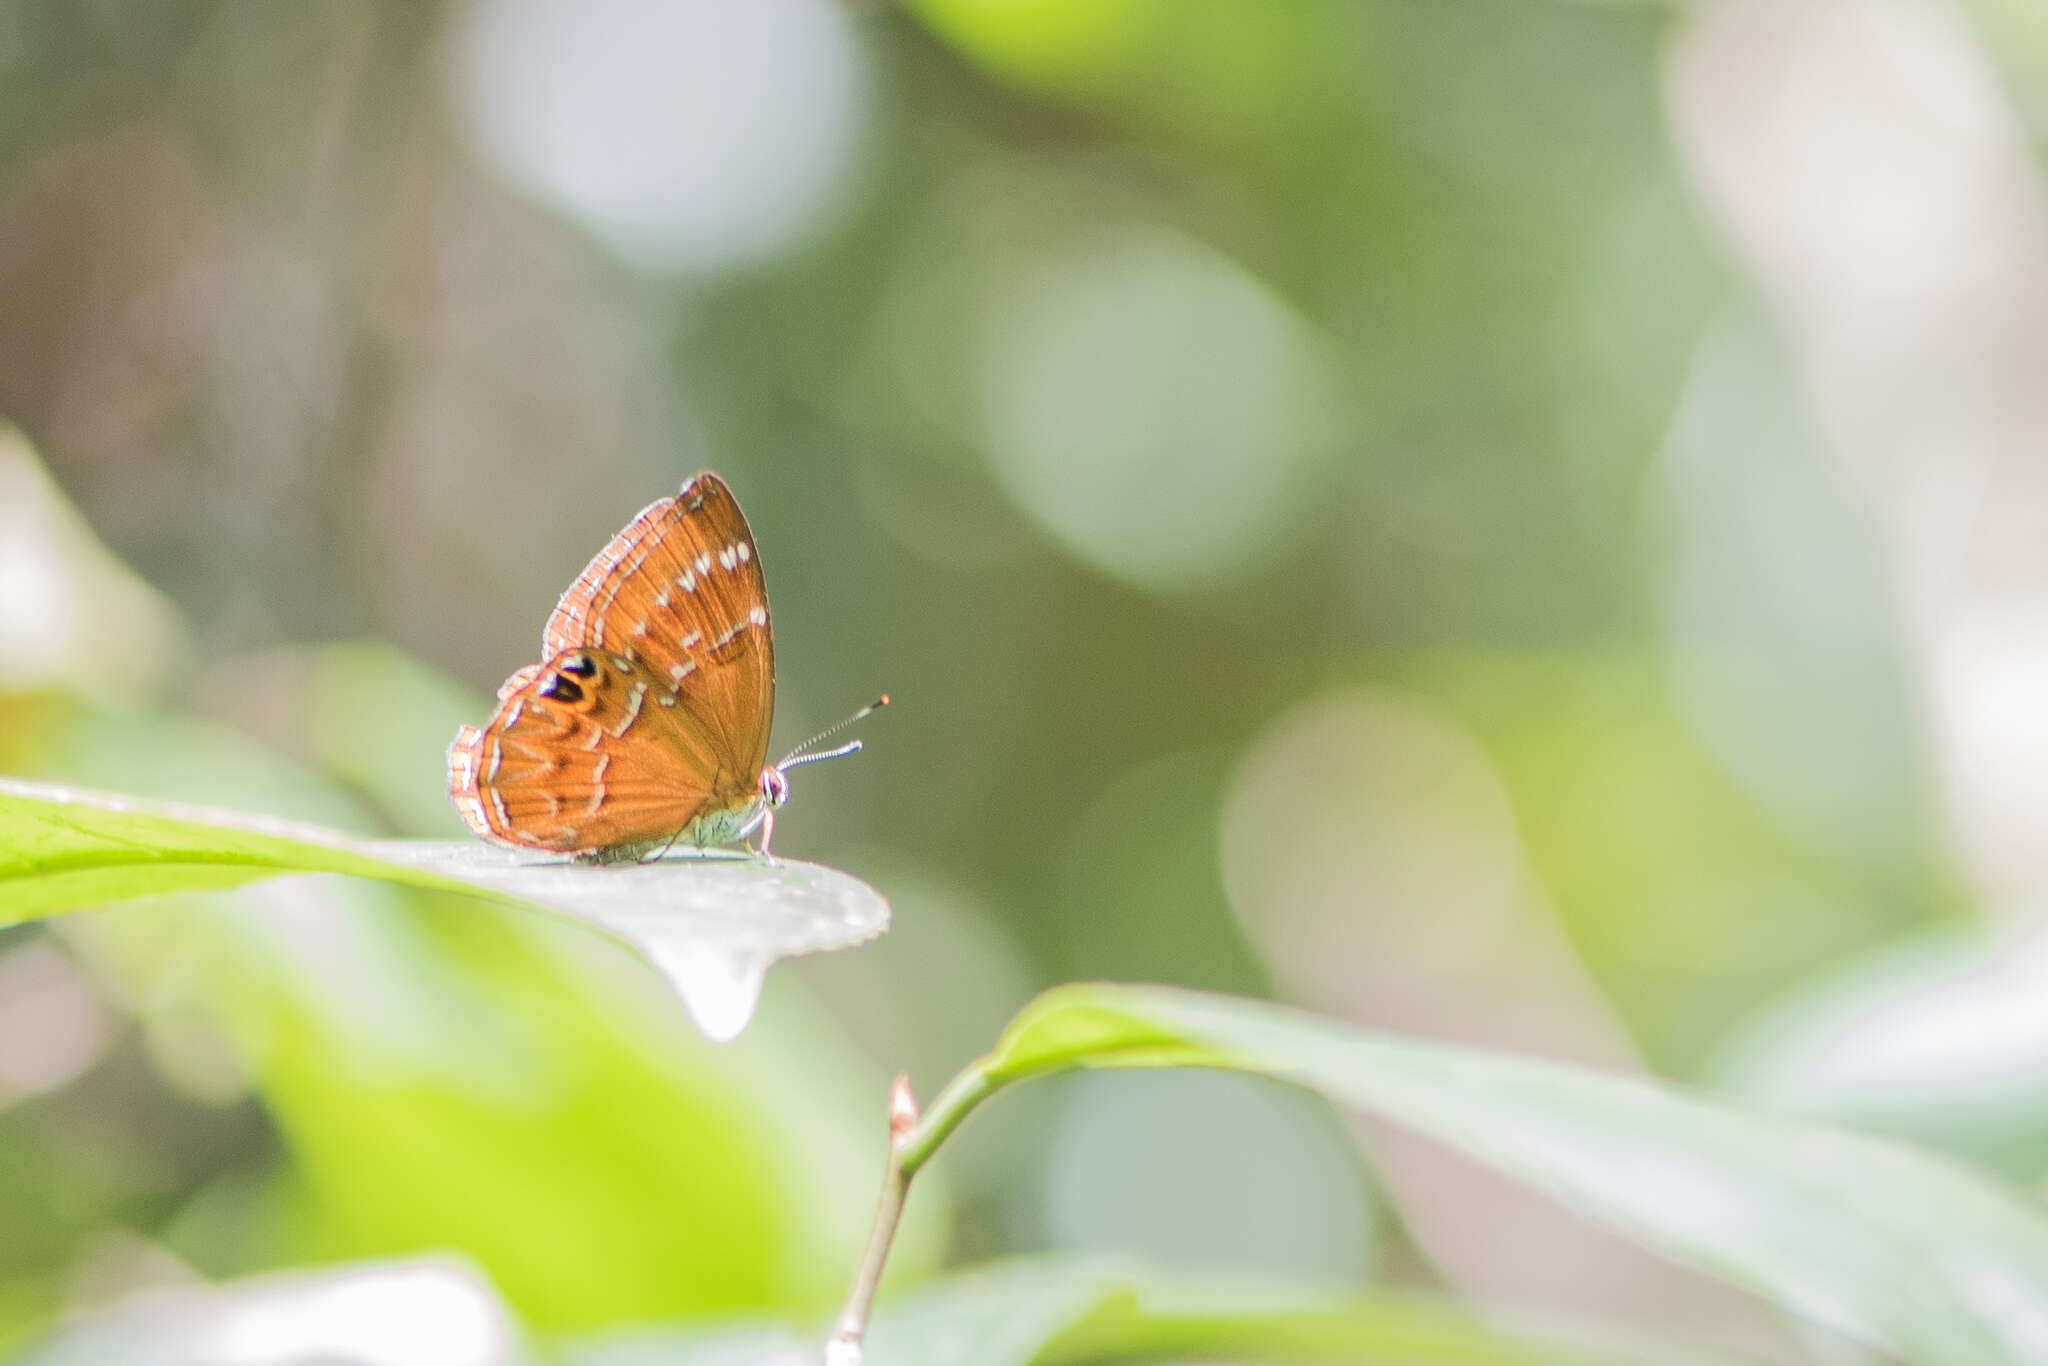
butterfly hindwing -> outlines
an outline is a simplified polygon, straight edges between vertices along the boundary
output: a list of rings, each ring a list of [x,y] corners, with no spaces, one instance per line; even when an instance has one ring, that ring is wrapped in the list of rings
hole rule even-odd
[[[463,727],[450,751],[450,784],[457,809],[477,834],[492,841],[567,852],[643,847],[668,840],[707,815],[744,808],[758,796],[754,776],[724,764],[722,743],[679,703],[678,693],[638,660],[596,649],[574,649],[526,671],[523,683],[507,693],[487,727]]]

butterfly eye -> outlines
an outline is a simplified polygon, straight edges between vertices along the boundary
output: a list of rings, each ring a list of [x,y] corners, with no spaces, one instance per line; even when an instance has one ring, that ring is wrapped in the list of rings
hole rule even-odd
[[[577,703],[584,700],[585,694],[581,686],[565,672],[557,672],[539,690],[538,695],[568,703]]]
[[[566,658],[559,667],[563,673],[572,674],[582,678],[590,678],[597,673],[597,664],[586,654],[577,654]]]
[[[785,804],[788,798],[787,780],[777,767],[769,766],[763,770],[760,776],[760,784],[763,796],[770,806],[778,808]]]

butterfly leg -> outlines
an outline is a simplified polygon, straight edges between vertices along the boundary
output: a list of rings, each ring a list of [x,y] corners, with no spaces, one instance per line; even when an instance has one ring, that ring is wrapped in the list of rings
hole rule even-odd
[[[774,821],[774,810],[771,805],[763,808],[759,846],[752,851],[764,859],[771,858],[769,847]]]
[[[679,829],[667,842],[649,851],[642,853],[636,861],[643,865],[657,862],[666,856],[674,846],[683,832]]]

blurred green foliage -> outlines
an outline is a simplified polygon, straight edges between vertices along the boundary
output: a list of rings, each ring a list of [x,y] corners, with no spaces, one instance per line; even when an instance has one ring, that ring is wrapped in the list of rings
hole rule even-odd
[[[534,1324],[587,1330],[672,1317],[817,1311],[836,1293],[866,1217],[888,1072],[936,1083],[1040,986],[1110,975],[1289,999],[1349,1020],[1748,1086],[1786,1108],[1834,1112],[1789,1060],[1806,1013],[1772,1008],[1898,938],[1966,923],[1988,898],[1954,858],[1915,638],[1882,512],[1836,461],[1777,299],[1673,134],[1672,57],[1697,20],[1686,7],[1533,0],[779,0],[678,42],[693,7],[598,6],[559,43],[531,5],[19,1],[0,5],[0,414],[23,434],[0,448],[0,771],[319,820],[363,833],[451,837],[441,747],[532,650],[553,596],[632,511],[709,465],[736,488],[760,543],[777,624],[779,739],[808,734],[884,686],[898,697],[858,761],[804,771],[776,847],[865,875],[897,901],[897,935],[872,951],[778,970],[755,1029],[729,1050],[703,1044],[643,981],[476,907],[379,887],[307,892],[357,932],[280,949],[296,894],[272,889],[0,931],[0,958],[54,945],[48,999],[80,1000],[75,1069],[28,1085],[0,1049],[0,1339],[141,1282],[444,1246],[467,1252]],[[1486,1263],[1487,1222],[1367,1129],[1375,1190],[1333,1201],[1299,1247],[1375,1246],[1374,1277],[1475,1298],[1684,1324],[1715,1345],[1785,1344],[1751,1304],[1637,1294],[1639,1258],[1560,1292],[1544,1253]],[[961,1137],[953,1190],[923,1189],[902,1268],[1071,1246],[1057,1194],[1086,1186],[1085,1090],[1054,1085]],[[1955,1127],[1891,1092],[1843,1108],[2038,1178],[2048,1145],[2034,1072],[2019,1070]],[[2048,74],[2039,22],[1985,0],[1977,15],[2022,131]],[[729,87],[692,63],[730,37],[760,69]],[[642,202],[631,191],[672,152],[699,181]],[[1201,1123],[1198,1103],[1161,1095],[1148,1132]],[[1358,735],[1301,739],[1331,698]],[[1244,831],[1288,840],[1267,866]]]

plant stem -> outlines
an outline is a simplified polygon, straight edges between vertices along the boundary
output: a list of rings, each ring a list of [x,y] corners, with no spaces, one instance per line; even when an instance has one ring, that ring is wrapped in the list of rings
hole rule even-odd
[[[917,1107],[905,1074],[898,1074],[892,1084],[889,1108],[890,1138],[881,1195],[857,1275],[825,1348],[825,1366],[859,1366],[863,1356],[865,1334],[879,1282],[898,1227],[916,1164],[905,1164],[906,1145],[918,1121]]]
[[[857,1275],[825,1347],[825,1366],[861,1366],[865,1336],[879,1282],[899,1224],[912,1179],[937,1148],[980,1102],[1005,1084],[981,1059],[969,1065],[945,1085],[922,1117],[905,1075],[899,1074],[892,1084],[889,1109],[890,1139],[881,1194]]]
[[[904,1136],[894,1155],[906,1178],[915,1174],[939,1146],[978,1104],[999,1089],[1002,1083],[990,1074],[983,1064],[987,1060],[979,1060],[964,1069],[942,1088],[923,1115]]]

